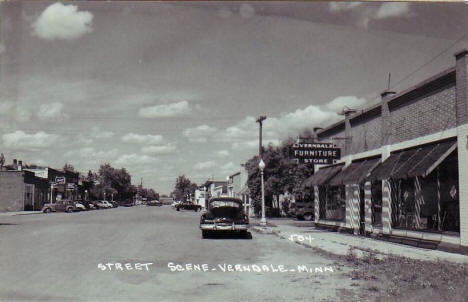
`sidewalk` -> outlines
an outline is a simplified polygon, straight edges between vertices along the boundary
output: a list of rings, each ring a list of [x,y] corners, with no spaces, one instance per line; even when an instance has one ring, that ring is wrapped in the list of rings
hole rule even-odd
[[[329,231],[315,228],[312,222],[298,221],[288,218],[275,218],[269,219],[268,227],[261,227],[259,224],[260,220],[256,218],[251,218],[251,230],[259,233],[268,234],[272,234],[289,241],[323,252],[341,256],[347,255],[351,251],[356,257],[363,257],[369,254],[369,250],[375,252],[377,258],[384,258],[388,255],[402,256],[419,260],[440,261],[447,261],[459,263],[468,263],[468,256],[436,250],[432,250],[395,243],[343,233]]]
[[[3,216],[12,216],[23,215],[40,214],[43,212],[41,211],[20,211],[16,212],[2,212],[0,213],[0,217]]]

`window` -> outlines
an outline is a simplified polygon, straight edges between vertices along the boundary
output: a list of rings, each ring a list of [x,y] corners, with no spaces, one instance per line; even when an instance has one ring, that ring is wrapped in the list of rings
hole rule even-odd
[[[371,184],[371,211],[372,225],[377,226],[381,226],[382,224],[382,181],[378,180],[376,181],[372,181]]]
[[[325,187],[321,186],[319,191],[320,195],[320,218],[328,220],[339,221],[345,221],[346,203],[346,194],[344,184],[339,186],[329,186]]]

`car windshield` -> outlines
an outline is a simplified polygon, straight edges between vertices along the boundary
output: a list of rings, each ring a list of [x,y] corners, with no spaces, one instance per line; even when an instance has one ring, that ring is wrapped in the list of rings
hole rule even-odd
[[[215,200],[210,203],[210,206],[214,208],[217,207],[240,207],[240,204],[238,202],[232,201],[225,201]]]

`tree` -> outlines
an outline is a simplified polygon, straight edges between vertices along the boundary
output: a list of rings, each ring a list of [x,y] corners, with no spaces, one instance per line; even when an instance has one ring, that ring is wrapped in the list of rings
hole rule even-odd
[[[171,194],[171,196],[177,200],[184,200],[184,202],[187,198],[187,195],[193,195],[195,191],[197,187],[198,187],[196,183],[192,183],[185,175],[180,175],[176,180],[174,190]]]
[[[297,164],[293,157],[292,146],[295,140],[290,137],[279,146],[277,147],[270,145],[263,149],[263,159],[265,163],[264,175],[265,193],[265,205],[275,208],[279,208],[279,195],[286,193],[299,194],[310,193],[310,190],[305,192],[301,186],[302,182],[314,173],[313,164]],[[246,169],[248,173],[248,179],[247,183],[249,188],[254,207],[256,213],[259,213],[261,209],[261,187],[260,172],[258,166],[260,158],[256,155],[248,160],[245,164]]]
[[[65,171],[75,172],[75,169],[73,165],[69,163],[67,163],[63,166],[62,171],[66,172]]]

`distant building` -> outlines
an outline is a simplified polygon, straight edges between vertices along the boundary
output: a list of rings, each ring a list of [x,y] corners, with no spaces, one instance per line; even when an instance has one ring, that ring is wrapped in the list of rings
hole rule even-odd
[[[47,202],[48,182],[45,178],[38,177],[32,172],[23,170],[21,161],[17,162],[15,159],[13,165],[6,166],[5,169],[0,171],[0,212],[22,211],[35,210],[41,210],[43,204]]]

